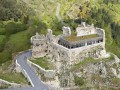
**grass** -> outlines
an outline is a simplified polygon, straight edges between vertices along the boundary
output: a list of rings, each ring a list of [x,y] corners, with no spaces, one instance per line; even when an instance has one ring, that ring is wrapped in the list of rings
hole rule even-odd
[[[90,35],[82,36],[76,37],[78,36],[72,35],[64,38],[66,39],[66,40],[71,42],[76,41],[85,40],[86,39],[95,38],[99,36],[96,34],[92,34]]]
[[[23,84],[28,84],[27,79],[20,73],[10,72],[8,73],[1,73],[0,76],[1,79],[14,83]]]
[[[82,77],[74,76],[74,79],[75,85],[80,86],[84,85],[85,83],[84,77]]]
[[[4,48],[6,41],[7,40],[5,35],[0,35],[0,52],[2,52]]]
[[[55,69],[55,65],[51,62],[47,60],[49,59],[45,57],[40,57],[42,58],[38,58],[34,60],[31,59],[32,62],[38,65],[47,70],[49,69],[50,70]]]
[[[4,63],[0,66],[0,71],[3,71],[7,69],[8,67],[12,62],[12,60],[8,61]]]
[[[28,49],[29,47],[30,49],[30,45],[29,42],[28,44],[29,40],[27,37],[27,33],[28,35],[27,31],[28,30],[20,32],[19,32],[15,34],[11,35],[9,41],[8,40],[7,45],[11,46],[9,47],[12,48],[13,52],[16,52]]]
[[[114,56],[112,55],[108,58],[100,59],[96,59],[89,57],[90,58],[86,58],[82,61],[74,65],[71,69],[72,71],[76,70],[80,67],[88,64],[93,63],[93,64],[101,61],[104,63],[108,62],[109,61],[114,59]]]
[[[5,63],[1,65],[3,66],[0,66],[0,79],[1,79],[14,83],[23,84],[27,85],[28,83],[26,78],[24,77],[22,73],[11,72],[9,69],[12,61],[8,61]]]
[[[120,86],[120,79],[118,78],[112,78],[111,82],[113,85]]]
[[[80,66],[85,65],[89,63],[94,63],[99,61],[92,58],[87,58],[83,61],[82,61],[77,64],[74,65],[76,66]]]
[[[6,84],[3,85],[2,86],[1,84],[0,89],[4,89],[9,87],[10,86],[12,85]]]
[[[77,69],[80,67],[86,65],[90,63],[95,63],[99,61],[92,58],[87,58],[82,61],[74,65],[71,69],[71,71],[79,70]]]
[[[0,45],[6,37],[5,35],[0,35]]]
[[[12,57],[10,52],[8,51],[2,51],[4,52],[0,52],[0,67],[2,64],[3,66],[5,62],[13,60],[12,59]]]

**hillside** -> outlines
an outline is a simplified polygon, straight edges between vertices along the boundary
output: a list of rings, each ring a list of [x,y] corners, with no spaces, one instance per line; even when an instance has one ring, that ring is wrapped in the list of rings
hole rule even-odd
[[[106,48],[107,52],[109,52],[113,53],[119,57],[120,58],[120,7],[120,0],[1,0],[0,3],[0,54],[0,65],[1,67],[5,65],[5,63],[9,62],[12,63],[12,60],[14,56],[18,52],[29,49],[30,47],[30,37],[36,33],[36,32],[45,34],[47,29],[49,28],[53,30],[53,34],[58,35],[62,33],[62,26],[67,25],[71,27],[73,33],[78,24],[79,24],[83,21],[87,22],[89,24],[94,24],[94,26],[99,27],[104,29],[106,34]],[[110,66],[108,65],[109,66],[105,66],[108,71]],[[115,83],[117,82],[119,86],[118,79],[117,81],[115,77]],[[97,79],[101,79],[98,75]],[[2,74],[0,78],[3,77]],[[91,63],[90,66],[92,66]],[[112,67],[115,65],[111,66]],[[116,69],[116,64],[115,67]],[[118,69],[119,65],[117,68]]]

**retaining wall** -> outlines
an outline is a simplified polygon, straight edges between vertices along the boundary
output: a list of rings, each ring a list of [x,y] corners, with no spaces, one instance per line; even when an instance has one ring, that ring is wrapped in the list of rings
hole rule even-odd
[[[16,87],[21,87],[22,85],[21,84],[11,83],[5,80],[0,79],[0,86],[7,84],[11,86],[9,87],[18,88]]]
[[[33,68],[36,73],[39,72],[43,74],[45,75],[43,76],[50,78],[54,78],[56,73],[55,74],[55,70],[46,70],[38,65],[32,62],[28,59],[27,58],[27,62],[29,65],[30,66]]]

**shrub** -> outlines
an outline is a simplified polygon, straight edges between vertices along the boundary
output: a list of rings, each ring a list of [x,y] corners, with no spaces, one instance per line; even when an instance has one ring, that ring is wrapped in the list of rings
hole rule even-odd
[[[27,26],[26,25],[21,23],[10,22],[6,25],[5,26],[5,31],[7,36],[8,34],[8,36],[12,34],[15,34],[16,33],[27,29]]]
[[[74,76],[75,84],[76,86],[80,86],[84,85],[85,82],[83,77]]]
[[[12,58],[11,52],[5,51],[4,51],[0,53],[0,66],[2,63],[6,63],[5,62],[13,59]]]
[[[2,35],[0,35],[0,52],[3,51],[4,47],[5,44],[7,39],[6,36]]]

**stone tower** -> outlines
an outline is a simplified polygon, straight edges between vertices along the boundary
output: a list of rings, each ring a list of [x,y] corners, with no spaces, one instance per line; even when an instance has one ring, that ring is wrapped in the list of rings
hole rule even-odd
[[[43,35],[39,35],[37,32],[36,35],[31,37],[32,49],[32,56],[36,58],[42,57],[46,55],[47,50],[47,46],[46,37]]]

